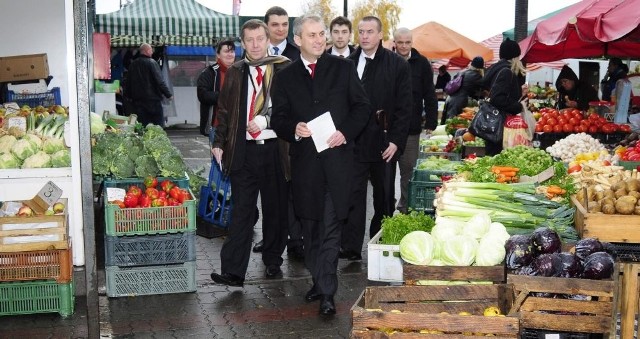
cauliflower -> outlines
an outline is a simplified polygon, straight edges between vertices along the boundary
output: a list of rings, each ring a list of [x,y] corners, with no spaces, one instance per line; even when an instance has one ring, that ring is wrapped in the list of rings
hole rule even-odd
[[[71,161],[70,152],[69,150],[65,148],[56,152],[51,155],[51,163],[52,167],[56,168],[63,167],[70,167],[71,165]]]
[[[18,140],[15,136],[11,135],[5,135],[1,137],[0,138],[0,154],[9,153],[10,153],[12,145]]]
[[[36,135],[31,133],[28,133],[24,135],[22,139],[25,139],[30,142],[35,146],[36,150],[37,151],[42,149],[42,145],[43,143],[41,138]]]
[[[42,146],[42,150],[48,154],[52,154],[57,152],[58,151],[66,149],[63,138],[47,138],[43,141]]]
[[[27,158],[36,153],[38,149],[36,145],[25,138],[18,140],[12,145],[11,149],[11,153],[19,159],[23,160]]]
[[[51,167],[51,156],[43,151],[38,151],[38,152],[25,159],[22,165],[22,169],[31,168],[47,168]]]
[[[10,153],[4,153],[0,154],[0,169],[7,169],[20,168],[20,160],[13,155],[13,154],[9,152]]]

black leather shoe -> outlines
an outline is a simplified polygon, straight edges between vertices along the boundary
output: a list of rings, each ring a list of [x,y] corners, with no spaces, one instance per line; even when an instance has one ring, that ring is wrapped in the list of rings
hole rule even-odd
[[[314,286],[306,293],[304,298],[306,302],[311,302],[316,301],[321,299],[322,295],[316,291],[315,286]]]
[[[333,295],[322,295],[321,298],[319,313],[322,315],[332,315],[336,314],[336,309],[335,304],[333,299]]]
[[[271,265],[266,268],[266,278],[269,279],[276,279],[281,278],[283,277],[283,273],[280,267],[279,266]]]
[[[219,274],[214,272],[215,273],[211,273],[211,279],[215,282],[219,284],[222,284],[235,287],[243,287],[244,279],[239,277],[232,274],[226,273]]]
[[[352,261],[362,260],[362,256],[360,253],[353,251],[341,249],[339,253],[339,258],[342,259],[346,259]]]
[[[261,240],[259,242],[255,244],[253,248],[253,252],[254,252],[258,253],[263,251],[264,246],[264,242],[265,241]]]

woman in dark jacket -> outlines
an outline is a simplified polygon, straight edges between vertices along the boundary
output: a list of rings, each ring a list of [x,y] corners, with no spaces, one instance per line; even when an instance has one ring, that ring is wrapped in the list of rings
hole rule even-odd
[[[597,90],[589,84],[583,81],[579,80],[576,74],[569,66],[565,65],[561,70],[555,84],[559,94],[558,101],[558,109],[569,108],[576,108],[580,110],[585,110],[589,109],[589,102],[594,101],[599,101]]]
[[[519,45],[514,41],[507,39],[502,42],[499,52],[500,60],[489,68],[483,79],[483,85],[485,89],[489,90],[489,97],[491,104],[495,107],[503,114],[515,115],[521,112],[523,108],[520,101],[525,91],[523,87],[525,80],[525,74],[526,70],[519,58],[521,51]],[[502,139],[495,143],[486,140],[485,145],[485,150],[487,155],[494,155],[502,152]]]
[[[480,97],[482,89],[482,80],[484,72],[484,59],[478,56],[473,59],[467,70],[463,71],[456,76],[463,76],[462,85],[458,91],[452,94],[447,98],[443,109],[444,113],[441,120],[441,124],[445,124],[446,119],[452,118],[461,113],[464,107],[468,106],[468,98],[471,97],[477,99]]]

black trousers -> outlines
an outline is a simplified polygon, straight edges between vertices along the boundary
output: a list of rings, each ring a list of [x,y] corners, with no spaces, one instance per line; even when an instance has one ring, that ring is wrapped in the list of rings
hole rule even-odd
[[[222,273],[229,273],[243,278],[246,273],[251,252],[251,247],[253,235],[253,227],[255,223],[255,211],[259,193],[261,198],[262,220],[264,247],[262,254],[263,263],[267,266],[274,265],[279,266],[283,263],[282,254],[286,245],[287,235],[287,187],[279,155],[277,139],[267,141],[263,144],[257,144],[253,141],[247,141],[245,160],[241,169],[230,173],[230,177],[232,190],[231,197],[233,205],[232,212],[232,219],[228,229],[228,235],[223,244],[220,255]]]
[[[289,239],[287,245],[287,250],[290,251],[294,250],[296,248],[301,248],[303,245],[303,234],[302,225],[300,220],[295,214],[293,203],[293,195],[291,191],[292,182],[288,182],[289,189],[288,208],[288,231]]]
[[[323,216],[323,220],[300,219],[302,224],[305,258],[305,264],[311,273],[314,285],[317,293],[328,295],[334,295],[337,290],[338,282],[337,273],[338,257],[340,245],[341,231],[344,220],[337,220],[334,205],[329,193],[328,189],[325,189],[325,207]]]
[[[162,105],[161,101],[157,100],[143,100],[141,101],[134,101],[135,110],[133,113],[137,114],[138,120],[143,126],[145,126],[151,123],[160,126],[164,127],[164,117]]]
[[[342,248],[348,251],[361,252],[364,239],[366,224],[367,190],[367,183],[370,179],[373,190],[373,196],[374,214],[371,221],[369,229],[369,236],[372,237],[381,229],[381,222],[383,217],[393,215],[395,203],[395,178],[397,159],[387,163],[382,161],[378,162],[360,162],[356,161],[354,164],[354,173],[352,186],[351,205],[347,221],[342,231]]]

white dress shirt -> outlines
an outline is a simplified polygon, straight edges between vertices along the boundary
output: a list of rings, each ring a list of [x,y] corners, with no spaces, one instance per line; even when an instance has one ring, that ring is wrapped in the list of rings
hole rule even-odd
[[[246,105],[247,109],[246,114],[246,119],[248,125],[249,121],[249,116],[254,113],[250,111],[252,99],[254,88],[258,94],[262,88],[262,84],[258,85],[256,78],[258,73],[255,67],[250,66],[250,73],[248,78],[247,76],[248,86],[247,101]],[[278,137],[272,129],[267,129],[267,122],[266,117],[258,115],[252,120],[258,125],[262,132],[255,139],[246,131],[246,140],[264,140]],[[271,107],[270,96],[265,104]],[[263,76],[264,76],[266,66],[261,67]]]

